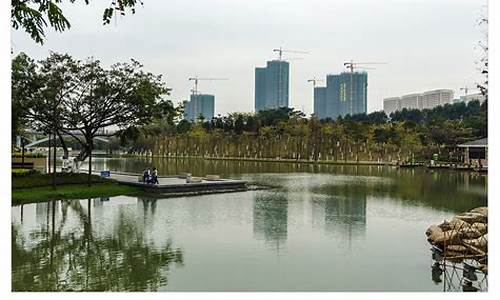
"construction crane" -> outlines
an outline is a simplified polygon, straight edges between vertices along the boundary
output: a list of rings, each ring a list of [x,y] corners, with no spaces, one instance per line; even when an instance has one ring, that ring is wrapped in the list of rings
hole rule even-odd
[[[471,90],[466,86],[462,88],[460,88],[460,91],[464,91],[465,93],[465,98],[467,98],[469,90]]]
[[[193,94],[198,94],[198,82],[201,81],[211,81],[226,80],[230,80],[227,78],[201,78],[197,76],[193,77],[188,78],[189,81],[194,81],[194,88],[191,90]]]
[[[282,60],[283,55],[284,51],[286,53],[292,53],[305,54],[309,54],[308,52],[304,51],[292,50],[288,50],[282,49],[282,47],[274,49],[273,48],[273,52],[278,52],[279,58],[279,60]]]
[[[354,72],[354,69],[373,69],[375,68],[365,67],[362,65],[369,65],[388,64],[384,62],[355,62],[352,60],[349,62],[344,62],[344,66],[352,73]]]
[[[317,81],[318,82],[322,82],[325,81],[321,79],[317,79],[314,77],[311,79],[307,80],[307,82],[312,82],[313,88],[317,87],[316,86]]]

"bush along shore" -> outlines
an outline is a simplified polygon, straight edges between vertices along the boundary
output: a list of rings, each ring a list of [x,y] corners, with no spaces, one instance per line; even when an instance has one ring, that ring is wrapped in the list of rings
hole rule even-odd
[[[140,189],[135,187],[119,185],[116,181],[109,179],[105,179],[92,174],[91,180],[92,184],[88,187],[87,174],[57,174],[56,179],[56,189],[52,189],[52,174],[31,174],[24,176],[12,176],[12,205],[16,205],[54,200],[71,199],[81,199],[99,197],[109,197],[121,195],[126,195],[133,196],[145,193]]]
[[[426,232],[428,242],[436,249],[440,252],[441,258],[454,262],[463,262],[466,260],[472,260],[477,262],[477,269],[487,274],[488,270],[488,207],[479,207],[458,215],[449,220],[446,220],[440,224],[430,226]]]

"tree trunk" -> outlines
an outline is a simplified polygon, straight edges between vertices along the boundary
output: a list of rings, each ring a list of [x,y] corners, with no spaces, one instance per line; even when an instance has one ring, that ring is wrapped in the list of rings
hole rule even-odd
[[[53,145],[54,146],[53,153],[53,167],[52,184],[52,188],[55,189],[56,189],[56,154],[57,146],[56,139],[56,135],[54,132]]]
[[[91,183],[92,165],[92,145],[89,145],[88,152],[89,157],[88,172],[88,186],[91,187]]]

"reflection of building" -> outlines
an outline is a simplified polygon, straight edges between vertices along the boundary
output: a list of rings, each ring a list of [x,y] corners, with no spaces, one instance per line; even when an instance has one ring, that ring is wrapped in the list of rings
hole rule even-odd
[[[278,60],[267,61],[267,67],[259,67],[255,68],[255,111],[258,112],[262,110],[273,109],[284,107],[288,107],[289,103],[289,62]]]
[[[347,191],[348,190],[342,192],[340,197],[336,198],[331,198],[325,201],[325,229],[328,231],[340,234],[350,241],[353,237],[364,236],[366,228],[366,194],[357,192]]]
[[[344,72],[336,75],[328,75],[326,80],[327,84],[326,87],[319,87],[315,88],[314,99],[314,105],[315,109],[314,114],[320,118],[330,118],[335,119],[341,116],[343,117],[347,115],[364,114],[367,112],[367,72]]]
[[[192,94],[190,97],[190,101],[185,102],[184,118],[192,122],[198,120],[199,116],[203,116],[204,120],[211,120],[214,116],[215,95],[203,94]]]
[[[287,238],[288,206],[288,201],[286,197],[287,196],[274,194],[267,195],[257,194],[254,199],[253,218],[254,225],[253,223],[254,236],[258,239],[263,239],[268,243],[273,245],[279,250],[280,245],[285,242]]]

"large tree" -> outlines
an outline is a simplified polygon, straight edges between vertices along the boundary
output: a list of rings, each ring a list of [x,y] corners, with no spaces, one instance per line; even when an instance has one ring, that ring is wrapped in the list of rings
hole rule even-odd
[[[38,43],[43,44],[45,37],[45,29],[50,26],[56,31],[61,32],[72,27],[69,21],[65,16],[59,5],[63,3],[74,3],[78,0],[12,0],[11,7],[11,24],[13,29],[22,29],[31,36],[34,41]],[[104,24],[109,24],[114,14],[119,13],[122,15],[129,11],[133,14],[138,3],[142,4],[143,2],[139,0],[110,0],[109,6],[103,11],[102,20]],[[92,1],[88,0],[82,0],[78,2],[83,2],[88,5]]]
[[[83,146],[76,160],[82,161],[91,156],[95,137],[109,134],[104,132],[104,128],[115,128],[117,132],[125,131],[130,128],[147,124],[155,118],[163,118],[176,113],[171,101],[166,100],[162,97],[169,94],[170,89],[166,87],[160,75],[156,75],[142,71],[142,64],[132,59],[130,63],[116,63],[108,69],[103,68],[98,60],[90,59],[83,61],[74,59],[66,54],[53,53],[46,59],[41,61],[32,68],[33,77],[20,77],[20,82],[13,82],[13,86],[27,86],[31,88],[31,93],[24,93],[22,97],[16,100],[22,108],[25,116],[30,121],[33,127],[58,135],[62,143],[62,135],[68,135],[74,138]]]

